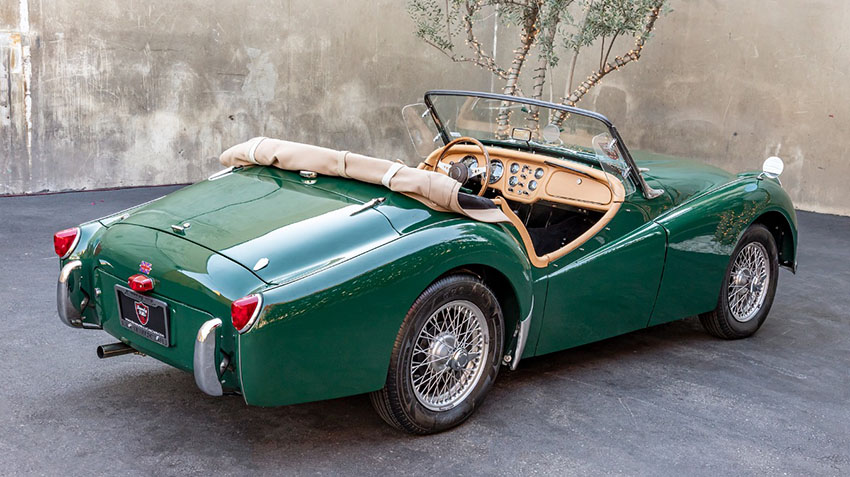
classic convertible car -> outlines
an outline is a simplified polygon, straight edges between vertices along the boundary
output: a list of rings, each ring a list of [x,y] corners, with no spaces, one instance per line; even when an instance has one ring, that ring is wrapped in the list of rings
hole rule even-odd
[[[618,132],[605,117],[588,111],[524,98],[472,92],[431,91],[420,106],[404,113],[415,147],[429,155],[417,166],[275,139],[257,138],[224,151],[220,159],[227,168],[203,181],[137,207],[54,234],[54,244],[61,263],[57,295],[59,318],[70,327],[103,330],[120,341],[97,348],[100,358],[138,352],[192,373],[199,388],[209,395],[240,394],[250,405],[277,406],[368,392],[381,418],[406,432],[424,434],[444,430],[463,422],[482,402],[503,366],[515,369],[522,360],[697,314],[708,333],[728,339],[750,336],[763,324],[773,301],[780,266],[795,270],[797,233],[794,208],[778,179],[783,162],[769,157],[761,171],[733,174],[688,160],[627,150]]]

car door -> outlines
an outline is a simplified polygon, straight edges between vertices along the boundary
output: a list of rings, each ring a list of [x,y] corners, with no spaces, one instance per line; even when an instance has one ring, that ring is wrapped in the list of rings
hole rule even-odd
[[[549,282],[543,320],[535,354],[544,354],[603,339],[645,327],[649,321],[658,291],[666,252],[666,233],[663,228],[651,220],[642,193],[634,187],[628,178],[619,177],[628,185],[626,199],[615,217],[598,233],[580,247],[548,265],[543,278]],[[616,171],[603,165],[605,169],[619,176]]]

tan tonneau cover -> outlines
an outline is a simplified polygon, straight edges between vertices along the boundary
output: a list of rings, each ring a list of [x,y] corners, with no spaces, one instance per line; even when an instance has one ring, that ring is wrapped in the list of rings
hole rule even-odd
[[[323,175],[343,177],[374,184],[382,184],[393,191],[402,193],[421,202],[432,209],[440,211],[453,211],[483,222],[510,222],[499,206],[489,199],[465,194],[461,199],[463,206],[459,203],[460,183],[445,175],[435,172],[409,167],[398,162],[366,156],[346,151],[339,151],[312,145],[262,137],[228,148],[220,157],[220,162],[225,166],[263,165],[293,171],[312,171]]]

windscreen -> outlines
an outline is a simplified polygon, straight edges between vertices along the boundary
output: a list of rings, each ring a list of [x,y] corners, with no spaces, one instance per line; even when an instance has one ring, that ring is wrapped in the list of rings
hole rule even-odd
[[[450,140],[464,136],[471,137],[489,145],[527,149],[541,153],[548,153],[555,157],[576,160],[610,173],[622,181],[628,195],[635,190],[629,178],[629,166],[607,124],[594,117],[524,102],[519,97],[516,101],[475,96],[432,94],[427,96],[442,133]]]

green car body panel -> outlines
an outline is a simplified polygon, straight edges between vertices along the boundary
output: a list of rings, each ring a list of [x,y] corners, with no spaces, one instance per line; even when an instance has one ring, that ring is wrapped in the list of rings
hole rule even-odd
[[[80,309],[86,327],[98,327],[143,353],[186,371],[193,371],[193,348],[200,325],[216,317],[224,323],[216,329],[216,362],[227,361],[220,375],[223,388],[240,391],[249,405],[275,406],[344,396],[378,390],[385,384],[393,345],[406,314],[420,293],[440,276],[460,269],[481,275],[496,292],[505,315],[506,357],[520,349],[520,328],[527,334],[521,358],[548,353],[708,311],[716,307],[722,278],[739,237],[753,222],[765,223],[776,236],[782,266],[796,268],[797,222],[791,202],[777,180],[750,173],[733,175],[714,168],[670,157],[634,152],[648,184],[665,192],[649,200],[638,190],[630,194],[612,222],[576,250],[542,268],[532,267],[517,232],[510,225],[481,223],[452,213],[435,212],[414,200],[380,186],[334,177],[303,178],[299,174],[271,168],[247,167],[192,185],[145,205],[81,225],[78,247],[60,264],[81,261],[68,280],[71,303]],[[152,264],[149,275],[156,285],[150,295],[167,303],[170,314],[170,347],[161,346],[136,334],[119,324],[115,289],[137,273],[142,260]],[[229,320],[231,302],[252,293],[262,293],[264,308],[249,331],[239,335]],[[365,204],[374,198],[386,199],[378,205]]]

